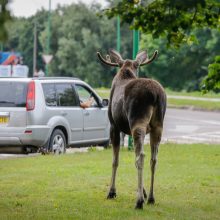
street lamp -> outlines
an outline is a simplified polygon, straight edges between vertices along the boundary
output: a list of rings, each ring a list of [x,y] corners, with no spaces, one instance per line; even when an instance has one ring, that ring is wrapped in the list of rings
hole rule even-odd
[[[138,30],[133,30],[133,49],[132,58],[135,59],[137,54],[139,50],[139,35],[140,35]],[[117,50],[120,54],[120,48],[121,44],[120,43],[121,39],[120,32],[120,17],[118,14],[117,19]],[[129,136],[128,139],[128,149],[131,150],[133,149],[133,140],[131,136]],[[134,0],[133,3],[136,4],[140,4],[141,2],[141,0]]]
[[[48,29],[47,44],[47,49],[46,47],[47,55],[51,54],[50,53],[50,35],[51,21],[51,0],[49,0],[49,5],[48,20]],[[49,63],[47,63],[46,66],[46,75],[48,75],[49,65]]]
[[[135,30],[134,28],[133,33],[133,51],[132,56],[133,60],[135,59],[137,54],[139,50],[139,37],[140,35],[139,30]],[[129,136],[128,141],[128,149],[131,150],[133,149],[133,141],[132,136]],[[134,0],[135,5],[136,4],[140,4],[141,2],[141,0]]]
[[[121,47],[120,43],[121,39],[120,30],[120,17],[118,14],[117,19],[117,50],[120,54],[120,45]]]

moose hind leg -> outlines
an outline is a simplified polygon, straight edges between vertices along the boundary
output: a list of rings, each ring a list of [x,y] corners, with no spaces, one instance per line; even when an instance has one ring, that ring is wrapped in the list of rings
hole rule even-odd
[[[112,174],[110,186],[109,192],[107,198],[108,199],[112,199],[116,197],[116,190],[115,183],[117,168],[119,163],[119,159],[120,141],[120,132],[115,129],[113,128],[115,127],[111,127],[110,132],[110,136],[113,148],[113,153],[112,170]]]
[[[154,129],[150,132],[150,137],[151,155],[150,165],[151,167],[151,182],[149,196],[148,200],[148,204],[153,204],[155,203],[154,192],[154,179],[155,171],[156,167],[157,159],[158,150],[161,138],[162,132],[162,128],[160,127],[158,127]]]
[[[136,205],[135,209],[143,209],[143,207],[144,199],[146,195],[143,185],[143,176],[144,158],[145,156],[143,146],[146,129],[141,127],[133,129],[132,136],[133,134],[134,144],[135,148],[136,160],[135,164],[138,171],[138,193]]]

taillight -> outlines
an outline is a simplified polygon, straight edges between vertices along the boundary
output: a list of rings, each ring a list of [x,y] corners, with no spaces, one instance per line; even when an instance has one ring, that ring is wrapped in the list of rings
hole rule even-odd
[[[30,83],[29,81],[27,94],[26,105],[26,110],[29,111],[34,110],[35,106],[35,83],[36,82],[32,81]]]

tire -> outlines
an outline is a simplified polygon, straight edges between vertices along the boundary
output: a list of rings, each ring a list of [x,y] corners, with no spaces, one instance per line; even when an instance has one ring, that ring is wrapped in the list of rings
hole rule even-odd
[[[64,154],[66,151],[66,138],[63,132],[59,129],[55,129],[52,134],[50,138],[49,147],[50,152],[54,153],[55,154]]]

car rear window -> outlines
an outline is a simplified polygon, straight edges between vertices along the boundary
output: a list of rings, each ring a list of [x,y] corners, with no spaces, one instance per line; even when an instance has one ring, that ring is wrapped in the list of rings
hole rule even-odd
[[[27,82],[9,82],[3,81],[5,82],[0,82],[0,107],[25,107],[26,105],[27,84]]]

